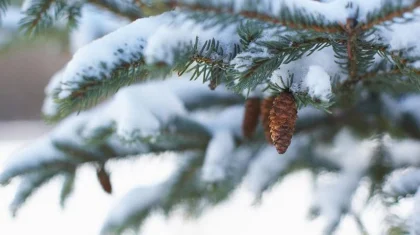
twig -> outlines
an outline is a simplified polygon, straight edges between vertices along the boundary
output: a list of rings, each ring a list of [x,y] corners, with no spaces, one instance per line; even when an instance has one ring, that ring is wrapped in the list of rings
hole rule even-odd
[[[377,18],[372,20],[372,21],[361,24],[359,26],[360,29],[365,31],[366,30],[370,29],[375,26],[391,20],[398,17],[402,17],[404,14],[405,13],[413,11],[415,8],[420,7],[420,0],[416,0],[411,6],[403,8],[397,9],[395,11],[389,12],[389,13],[385,15],[381,15]]]
[[[339,24],[335,25],[326,26],[326,25],[322,26],[318,25],[305,25],[301,23],[282,19],[272,16],[252,11],[244,11],[234,12],[233,8],[227,7],[220,7],[202,6],[198,4],[181,3],[175,0],[167,2],[167,6],[171,8],[176,8],[176,7],[188,9],[194,11],[221,13],[233,15],[238,15],[242,16],[246,18],[253,19],[275,24],[279,24],[290,28],[297,29],[301,29],[327,33],[338,33],[343,31]]]

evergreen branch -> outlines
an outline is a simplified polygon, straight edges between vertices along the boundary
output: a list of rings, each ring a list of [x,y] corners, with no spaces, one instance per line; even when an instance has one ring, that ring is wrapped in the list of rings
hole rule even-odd
[[[25,30],[30,36],[38,32],[39,30],[44,29],[52,25],[54,20],[48,11],[53,5],[58,4],[58,11],[62,10],[64,4],[62,1],[50,0],[39,0],[30,3],[32,3],[26,11],[26,17],[22,18],[20,22],[21,28]]]
[[[6,185],[11,179],[21,175],[25,175],[29,173],[32,173],[40,171],[40,169],[59,170],[66,170],[73,169],[75,164],[69,161],[54,159],[50,159],[49,161],[47,160],[38,162],[35,164],[26,166],[18,169],[14,169],[9,171],[3,171],[1,175],[0,176],[0,184]]]
[[[16,192],[13,200],[9,207],[12,215],[16,217],[16,214],[19,209],[31,195],[43,185],[44,185],[60,172],[56,170],[47,170],[39,173],[34,173],[27,175],[21,179],[21,181]]]
[[[256,20],[273,24],[286,26],[291,29],[304,30],[326,33],[339,33],[343,31],[339,24],[334,23],[323,24],[319,24],[319,16],[318,18],[312,15],[306,14],[304,10],[296,9],[293,11],[284,5],[281,8],[280,12],[275,16],[268,15],[257,11],[257,4],[250,4],[246,10],[235,11],[232,5],[227,4],[223,4],[219,6],[212,5],[205,1],[196,3],[189,3],[176,0],[171,0],[165,3],[169,9],[177,8],[184,9],[195,12],[223,14],[233,17],[241,16],[247,19]]]
[[[220,45],[220,42],[214,39],[208,40],[198,49],[198,36],[195,43],[192,47],[192,49],[187,51],[186,55],[178,56],[178,58],[186,58],[186,60],[177,60],[180,61],[186,61],[184,62],[178,62],[174,69],[176,71],[178,71],[178,77],[186,73],[192,73],[190,80],[194,80],[202,77],[204,82],[210,81],[215,86],[227,80],[227,71],[230,66],[229,62],[241,51],[239,45],[234,45],[231,53],[226,53]]]
[[[237,83],[228,84],[237,91],[240,92],[246,89],[253,89],[258,85],[271,76],[273,72],[281,66],[281,64],[286,64],[299,59],[305,55],[309,55],[330,45],[330,40],[322,37],[315,37],[311,38],[312,35],[306,37],[293,37],[287,36],[281,37],[281,40],[277,41],[268,41],[256,42],[257,48],[250,48],[242,54],[238,54],[237,58],[245,61],[249,60],[251,61],[250,65],[235,65],[232,76],[233,76],[233,80],[237,80]],[[269,56],[261,57],[252,57],[252,54],[262,52],[263,48],[268,50]]]
[[[399,52],[391,52],[387,51],[387,47],[383,45],[369,45],[367,44],[362,46],[372,53],[378,54],[384,59],[383,63],[378,64],[378,66],[370,71],[366,73],[360,74],[353,79],[346,80],[342,85],[342,87],[348,87],[352,86],[356,84],[360,81],[362,81],[371,88],[374,85],[379,85],[382,87],[384,85],[391,89],[395,91],[407,89],[411,92],[420,89],[420,70],[413,68],[409,67],[408,63],[412,59],[402,57]],[[368,68],[362,68],[366,71]],[[391,65],[386,66],[387,63]]]
[[[88,0],[88,2],[102,8],[114,13],[115,14],[129,19],[132,21],[136,20],[136,19],[144,17],[142,10],[133,3],[124,3],[119,1],[113,0]]]
[[[5,13],[8,7],[11,3],[11,1],[9,0],[0,0],[0,22],[1,24],[1,19],[2,13]]]
[[[362,32],[357,28],[355,19],[347,19],[347,24],[342,26],[346,31],[348,39],[345,43],[347,47],[344,49],[343,43],[338,42],[334,44],[334,50],[336,54],[336,58],[342,59],[346,56],[347,63],[338,62],[342,68],[348,70],[349,77],[342,85],[341,89],[348,89],[362,79],[362,75],[371,67],[375,60],[375,55],[383,53],[382,50],[386,50],[386,46],[378,44],[374,44],[373,39],[369,40],[368,39],[373,32]]]
[[[67,116],[73,112],[83,110],[94,106],[100,101],[117,92],[122,87],[153,77],[163,77],[170,73],[170,67],[162,63],[149,66],[145,64],[142,59],[138,61],[130,63],[124,63],[115,68],[111,74],[110,78],[98,79],[95,77],[85,77],[83,81],[78,84],[76,89],[71,88],[65,91],[70,91],[71,95],[64,99],[59,99],[57,95],[64,90],[57,90],[56,96],[56,102],[60,104],[58,115],[54,117],[51,117],[49,121],[57,121]],[[68,84],[70,88],[74,84]]]
[[[38,33],[41,31],[51,27],[57,20],[62,19],[67,19],[67,26],[70,28],[77,26],[77,22],[81,15],[82,2],[76,1],[73,3],[69,3],[63,0],[36,0],[38,1],[33,1],[29,7],[25,12],[26,16],[19,21],[22,30],[29,35],[33,35]]]
[[[75,170],[71,172],[66,172],[63,174],[64,180],[63,178],[63,183],[60,194],[60,205],[63,209],[68,198],[73,191],[75,178]]]
[[[396,5],[393,1],[388,1],[383,3],[381,8],[374,12],[368,14],[366,22],[360,24],[358,27],[359,28],[364,31],[368,30],[378,25],[380,25],[388,21],[392,21],[393,19],[403,17],[405,13],[411,12],[417,8],[420,7],[420,2],[419,0],[415,0],[410,6],[404,6],[400,0]]]
[[[251,21],[247,21],[246,23],[241,23],[237,29],[239,37],[241,38],[240,42],[242,46],[243,49],[246,50],[251,42],[255,41],[260,38],[262,37],[263,30],[261,27],[261,25],[257,24],[256,23]]]

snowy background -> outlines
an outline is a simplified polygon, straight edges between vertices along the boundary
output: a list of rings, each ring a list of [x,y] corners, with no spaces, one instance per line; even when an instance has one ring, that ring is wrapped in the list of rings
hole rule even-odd
[[[88,235],[97,234],[109,211],[125,193],[131,189],[133,185],[145,184],[153,184],[164,179],[173,167],[172,162],[163,158],[145,158],[121,161],[109,165],[112,174],[113,194],[109,195],[103,192],[97,181],[94,168],[88,165],[82,168],[77,175],[75,191],[64,208],[60,208],[59,197],[59,178],[54,180],[28,200],[15,218],[11,217],[8,207],[16,190],[16,181],[9,186],[0,189],[0,234],[52,234],[75,234]],[[157,213],[147,221],[142,234],[172,235],[241,234],[320,234],[325,223],[322,217],[314,221],[308,222],[308,210],[313,199],[311,178],[309,171],[300,171],[288,176],[263,196],[262,204],[254,205],[254,199],[244,187],[239,188],[230,200],[208,211],[200,219],[186,218],[179,212],[167,220]],[[62,47],[51,42],[29,46],[12,48],[0,53],[0,169],[11,154],[47,132],[49,128],[40,121],[41,102],[43,98],[43,90],[50,77],[67,61],[70,55],[62,52]],[[383,234],[385,209],[374,200],[365,209],[364,202],[368,189],[362,185],[357,191],[353,201],[353,207],[362,212],[361,217],[370,235]],[[345,217],[336,234],[360,234],[354,218],[350,215]],[[397,208],[392,208],[393,212],[403,217],[412,209],[412,205],[408,199]],[[70,46],[77,48],[92,38],[76,37],[81,40],[72,40],[75,44]],[[323,77],[322,72],[315,66],[310,68],[314,77]],[[340,200],[332,195],[324,195],[324,203],[330,203],[329,199]],[[306,85],[312,87],[313,80],[309,78]],[[321,86],[318,90],[329,90],[330,88]],[[108,26],[113,29],[118,26]]]
[[[56,234],[71,235],[75,234],[86,235],[98,234],[107,212],[117,200],[134,185],[141,183],[147,184],[162,180],[172,167],[170,162],[162,159],[143,158],[139,160],[133,160],[117,162],[112,165],[112,181],[114,188],[114,193],[110,196],[104,193],[97,182],[95,170],[88,166],[82,168],[76,181],[76,188],[63,211],[59,205],[59,180],[54,180],[45,187],[41,188],[26,204],[15,218],[10,217],[8,206],[16,189],[16,184],[0,189],[0,234]],[[302,171],[289,176],[272,190],[264,195],[262,204],[254,205],[252,196],[244,189],[240,189],[231,200],[209,211],[199,219],[190,219],[182,217],[181,213],[167,220],[161,215],[157,214],[148,220],[142,234],[194,235],[199,234],[278,234],[282,232],[289,234],[320,234],[323,223],[323,219],[307,222],[307,215],[311,200],[311,188],[309,172]],[[0,123],[0,165],[7,156],[23,146],[32,139],[46,132],[48,128],[39,122],[33,121],[16,121]],[[372,234],[380,234],[380,222],[377,216],[381,209],[373,207],[367,210],[364,217]],[[358,234],[357,226],[350,216],[344,220],[337,234]],[[364,191],[359,189],[358,197],[361,202],[363,197]]]

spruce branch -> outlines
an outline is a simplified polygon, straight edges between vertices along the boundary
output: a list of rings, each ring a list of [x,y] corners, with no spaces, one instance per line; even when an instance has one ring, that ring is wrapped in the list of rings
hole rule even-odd
[[[383,59],[382,63],[379,63],[376,67],[368,69],[371,63],[365,64],[363,66],[363,71],[370,71],[368,72],[360,73],[352,79],[346,80],[342,85],[343,88],[347,88],[355,85],[361,81],[369,87],[378,86],[377,88],[385,86],[397,92],[400,90],[404,90],[410,92],[418,90],[420,86],[420,77],[419,70],[409,66],[409,62],[418,61],[414,58],[407,58],[401,55],[401,52],[397,51],[388,51],[386,45],[364,43],[364,45],[361,45],[363,51],[369,51],[370,57],[371,59],[376,54],[380,55]]]
[[[206,1],[199,1],[192,3],[176,0],[172,0],[165,2],[168,9],[178,8],[182,10],[186,10],[194,12],[199,12],[203,14],[215,14],[227,15],[234,18],[240,16],[246,19],[255,20],[272,24],[285,26],[291,29],[312,31],[326,33],[339,33],[343,31],[339,24],[335,23],[319,23],[321,16],[316,16],[308,14],[303,10],[297,9],[292,10],[285,5],[282,6],[280,11],[274,16],[263,13],[258,11],[258,3],[253,4],[249,3],[246,9],[235,11],[232,5],[230,3],[217,5]]]
[[[26,175],[22,178],[14,197],[14,198],[9,207],[12,215],[15,216],[20,208],[31,195],[43,185],[50,181],[53,177],[60,173],[58,170],[46,170],[43,172],[37,172]]]
[[[203,82],[211,81],[216,85],[227,81],[227,71],[230,67],[229,63],[241,50],[240,46],[235,44],[233,47],[232,52],[226,53],[220,45],[220,41],[213,39],[205,41],[203,45],[199,49],[199,41],[197,37],[192,50],[190,50],[183,56],[179,56],[182,58],[186,58],[186,62],[182,63],[178,62],[179,65],[175,66],[174,70],[178,72],[178,76],[182,76],[184,73],[188,73],[192,74],[190,79],[193,80],[200,78],[203,78]]]
[[[59,99],[58,94],[64,90],[57,90],[56,97],[56,102],[60,104],[58,116],[50,117],[49,116],[48,121],[54,122],[62,119],[63,118],[76,111],[80,111],[92,107],[109,96],[117,92],[120,88],[134,83],[140,81],[145,80],[151,77],[164,77],[171,71],[166,64],[160,63],[150,66],[145,64],[143,59],[130,63],[122,63],[112,71],[110,78],[97,79],[96,77],[85,77],[82,82],[79,82],[76,89],[68,88],[70,89],[64,91],[70,91],[70,96],[64,99]],[[64,83],[70,87],[74,87],[74,83]]]
[[[321,37],[317,34],[312,35],[310,34],[306,37],[283,36],[277,41],[259,41],[255,42],[256,47],[251,47],[239,54],[238,54],[237,58],[245,61],[249,60],[251,65],[236,65],[232,71],[232,80],[237,82],[229,84],[232,88],[239,92],[243,91],[245,89],[253,89],[271,76],[273,72],[283,64],[287,64],[291,62],[299,59],[306,55],[309,55],[326,47],[331,44],[330,39]],[[270,56],[258,57],[260,56],[253,57],[249,56],[255,53],[261,52],[266,49]]]
[[[0,0],[0,24],[1,22],[1,17],[4,12],[6,12],[6,11],[8,7],[11,3],[10,0]]]
[[[366,22],[359,24],[357,27],[364,31],[368,30],[374,27],[382,24],[388,21],[392,21],[393,19],[398,18],[404,17],[405,13],[411,12],[420,6],[420,0],[415,0],[412,4],[408,6],[404,6],[401,0],[396,3],[396,5],[394,1],[387,1],[383,3],[381,8],[373,12],[368,14]]]
[[[64,207],[66,202],[70,195],[73,191],[74,187],[75,175],[75,169],[74,171],[66,172],[62,174],[63,178],[62,189],[61,187],[60,196],[60,205],[63,209]]]
[[[20,24],[23,30],[30,35],[32,35],[52,25],[54,20],[49,11],[53,5],[57,4],[58,11],[62,10],[64,4],[62,1],[50,0],[36,0],[38,1],[31,2],[31,4],[25,13],[27,15],[21,19]]]

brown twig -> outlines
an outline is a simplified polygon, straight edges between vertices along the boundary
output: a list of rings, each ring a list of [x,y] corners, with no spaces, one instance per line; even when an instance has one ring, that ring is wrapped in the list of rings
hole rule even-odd
[[[290,28],[297,29],[301,29],[327,33],[338,33],[343,31],[339,24],[327,26],[328,25],[319,26],[321,25],[304,25],[298,22],[289,21],[272,16],[252,11],[244,11],[236,12],[231,8],[227,7],[223,7],[217,8],[219,7],[202,6],[198,4],[194,4],[182,3],[175,0],[167,2],[167,6],[171,8],[175,8],[177,7],[195,11],[210,12],[242,16],[246,18],[253,19],[275,24],[279,24]]]
[[[405,13],[410,12],[417,8],[418,7],[420,7],[420,0],[416,0],[415,3],[414,3],[410,6],[398,9],[394,10],[396,11],[389,12],[389,14],[385,15],[381,15],[377,18],[373,19],[372,21],[363,23],[358,26],[361,30],[367,30],[377,25],[379,25],[387,21],[389,21],[393,19],[398,17],[402,17],[404,14]]]
[[[27,30],[29,32],[31,32],[38,24],[41,20],[43,15],[48,13],[46,13],[51,6],[51,4],[55,1],[51,0],[46,4],[44,4],[42,8],[40,10],[36,15],[34,20],[31,23]]]
[[[348,18],[345,25],[341,25],[342,29],[343,28],[347,35],[347,44],[348,66],[348,70],[349,78],[344,84],[343,82],[343,87],[348,88],[353,82],[358,80],[357,74],[357,70],[358,70],[356,50],[357,46],[357,39],[360,33],[360,30],[356,29],[356,27],[357,21],[353,18]]]

